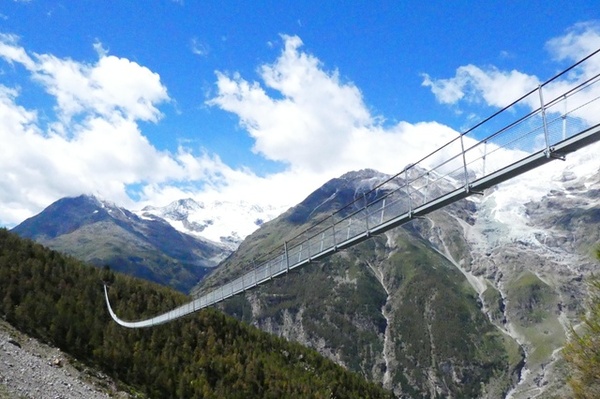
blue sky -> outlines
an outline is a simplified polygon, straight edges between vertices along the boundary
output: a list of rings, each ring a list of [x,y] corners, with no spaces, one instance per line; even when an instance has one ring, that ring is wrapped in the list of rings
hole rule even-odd
[[[273,2],[169,1],[77,1],[5,0],[0,3],[0,153],[0,225],[11,226],[36,213],[60,197],[93,193],[135,210],[147,204],[160,206],[178,198],[191,197],[200,200],[242,200],[285,208],[295,204],[326,181],[352,169],[371,167],[392,174],[478,120],[600,46],[600,9],[596,1],[428,1]]]

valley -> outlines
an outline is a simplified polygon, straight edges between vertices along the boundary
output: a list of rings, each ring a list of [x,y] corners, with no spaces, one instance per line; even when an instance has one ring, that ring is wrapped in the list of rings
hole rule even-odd
[[[600,235],[600,8],[597,0],[495,4],[491,2],[201,2],[174,0],[152,3],[117,0],[114,4],[4,0],[0,14],[0,399],[50,398],[355,399],[600,399]]]
[[[398,396],[421,397],[425,396],[503,398],[547,397],[551,391],[560,396],[565,388],[565,374],[560,353],[570,325],[577,322],[585,295],[585,277],[598,268],[590,253],[598,241],[600,166],[593,156],[595,146],[574,155],[574,161],[545,166],[546,186],[538,186],[539,176],[526,175],[486,192],[483,196],[470,197],[315,263],[217,305],[220,310],[267,332],[312,348],[340,365],[384,386]],[[218,243],[202,236],[199,227],[193,237],[221,249],[197,260],[211,269],[195,278],[200,283],[191,289],[194,296],[239,275],[250,263],[315,221],[387,177],[375,171],[364,170],[333,179],[296,206],[262,224],[235,247],[231,237],[240,236],[234,230],[227,240]],[[183,236],[182,226],[199,226],[186,221],[199,205],[186,201],[174,203],[169,212],[146,209],[138,219],[171,228]],[[76,231],[91,230],[97,237],[101,223],[82,224]],[[125,210],[111,212],[136,221],[135,215]],[[40,236],[40,242],[51,243],[48,234]],[[120,240],[132,242],[125,234]],[[58,241],[65,243],[69,233]],[[81,236],[72,242],[83,243]]]

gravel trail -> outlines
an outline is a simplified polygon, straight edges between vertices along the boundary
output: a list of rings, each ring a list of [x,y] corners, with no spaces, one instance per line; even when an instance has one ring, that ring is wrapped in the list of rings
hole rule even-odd
[[[19,332],[4,321],[0,321],[0,399],[20,399],[24,398],[41,399],[75,399],[86,398],[93,399],[118,398],[130,398],[126,393],[117,391],[114,382],[104,375],[94,370],[82,366],[80,371],[73,365],[77,363],[58,349],[41,343]]]

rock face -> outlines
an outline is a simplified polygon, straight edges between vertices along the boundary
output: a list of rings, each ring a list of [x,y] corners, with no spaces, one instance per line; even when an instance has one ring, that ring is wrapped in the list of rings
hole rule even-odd
[[[30,238],[53,249],[69,254],[98,266],[108,265],[115,270],[162,284],[186,292],[193,286],[232,251],[207,240],[181,233],[164,220],[157,217],[140,217],[125,209],[92,196],[83,195],[75,198],[64,198],[52,204],[39,214],[19,224],[12,231],[25,238]]]
[[[383,384],[400,396],[419,397],[451,397],[522,398],[541,393],[559,393],[564,385],[558,353],[565,341],[567,327],[579,318],[585,294],[585,276],[599,267],[591,256],[593,246],[600,241],[600,161],[597,156],[598,145],[570,156],[567,163],[555,162],[478,196],[464,200],[304,268],[224,303],[222,307],[225,311],[271,332],[313,347],[343,365]],[[262,256],[331,211],[359,196],[386,177],[374,171],[360,171],[332,180],[282,216],[264,225],[241,244],[238,250],[198,287],[198,291],[205,290],[247,270]]]
[[[399,395],[414,397],[476,397],[485,392],[490,397],[503,397],[516,382],[523,361],[517,343],[497,328],[480,310],[481,304],[477,291],[472,288],[461,271],[445,256],[421,236],[418,229],[411,227],[396,229],[288,275],[223,305],[225,310],[268,331],[311,346],[343,365],[381,383]],[[219,283],[252,259],[280,244],[286,237],[344,203],[360,197],[372,187],[376,186],[386,177],[374,171],[363,171],[345,175],[328,183],[311,195],[305,201],[251,235],[229,259],[205,282],[206,286]]]
[[[421,236],[425,237],[449,258],[453,260],[478,290],[485,311],[491,321],[520,344],[526,356],[526,361],[520,382],[510,393],[511,397],[519,398],[557,391],[564,382],[560,376],[561,361],[558,352],[565,342],[569,325],[577,322],[583,308],[585,293],[585,276],[600,270],[600,266],[591,254],[600,241],[600,160],[597,156],[598,145],[571,156],[567,163],[557,163],[509,182],[487,193],[481,198],[473,198],[469,207],[456,206],[432,215],[427,221],[417,224]]]

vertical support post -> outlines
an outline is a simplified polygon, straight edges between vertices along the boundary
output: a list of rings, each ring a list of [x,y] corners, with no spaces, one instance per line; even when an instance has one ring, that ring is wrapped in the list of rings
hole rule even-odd
[[[333,246],[335,252],[337,249],[336,232],[335,226],[336,226],[334,218],[332,213],[331,217],[332,225],[333,242]]]
[[[320,253],[321,252],[323,251],[325,235],[325,234],[324,230],[321,234]]]
[[[271,266],[270,262],[267,262],[267,272],[270,280],[272,280],[272,273]]]
[[[465,191],[468,193],[470,190],[469,186],[468,173],[466,159],[466,154],[465,152],[463,134],[460,134],[461,149],[463,162],[464,173],[465,187]]]
[[[286,273],[289,273],[289,258],[287,245],[287,241],[284,241],[284,250],[286,261]]]
[[[350,238],[350,228],[352,221],[352,217],[348,218],[347,235],[346,241],[347,240]]]
[[[407,166],[404,170],[406,191],[408,202],[408,208],[409,206],[408,212],[409,218],[412,217],[412,202],[411,198],[409,182],[408,177],[408,168]]]
[[[567,98],[566,94],[563,96],[564,100],[564,111],[562,117],[562,139],[565,140],[567,135],[566,133],[567,113]]]
[[[485,177],[486,175],[486,165],[487,147],[487,140],[483,142],[484,146],[484,151],[482,159],[483,161],[483,166],[482,177]]]
[[[380,220],[380,224],[382,224],[384,220],[384,215],[386,203],[387,196],[386,198],[383,198],[382,205]]]
[[[367,194],[363,193],[363,198],[365,203],[364,208],[365,216],[366,232],[368,235],[370,230],[369,227],[369,218],[368,205],[366,195]]]
[[[545,110],[545,106],[543,98],[542,87],[540,84],[538,88],[539,93],[541,108],[544,134],[546,147],[545,154],[547,158],[550,158],[551,154],[550,147],[548,130]]]
[[[430,179],[430,172],[429,170],[426,174],[426,184],[425,188],[424,203],[427,203],[428,201],[428,191]]]

